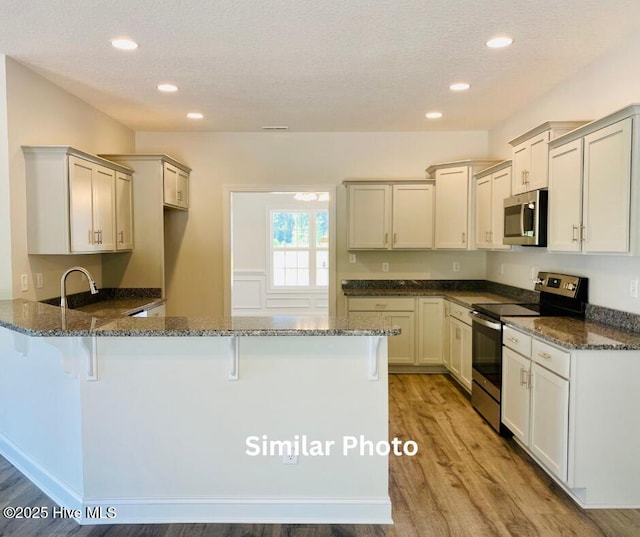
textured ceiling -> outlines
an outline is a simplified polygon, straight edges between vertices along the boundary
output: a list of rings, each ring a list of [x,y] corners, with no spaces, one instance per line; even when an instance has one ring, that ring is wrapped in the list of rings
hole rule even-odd
[[[288,125],[293,131],[361,131],[470,130],[490,128],[620,43],[636,28],[640,15],[640,0],[418,0],[268,0],[114,0],[106,1],[84,0],[0,0],[0,52],[11,56],[134,130],[183,130],[256,131],[264,125]],[[126,53],[111,48],[109,40],[125,34],[140,42],[140,49]],[[513,47],[493,51],[484,46],[486,40],[499,32],[514,36]],[[471,90],[460,95],[448,90],[449,83],[461,80],[472,83]],[[159,82],[174,82],[181,90],[176,94],[160,94],[155,88]],[[446,117],[436,122],[425,120],[424,112],[433,109],[444,111]],[[197,123],[184,117],[191,109],[203,112],[207,118]]]

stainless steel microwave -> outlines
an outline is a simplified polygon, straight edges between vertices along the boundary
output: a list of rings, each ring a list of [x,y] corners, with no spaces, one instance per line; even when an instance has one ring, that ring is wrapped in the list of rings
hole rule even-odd
[[[547,190],[535,190],[504,199],[504,236],[503,243],[510,245],[547,246]]]

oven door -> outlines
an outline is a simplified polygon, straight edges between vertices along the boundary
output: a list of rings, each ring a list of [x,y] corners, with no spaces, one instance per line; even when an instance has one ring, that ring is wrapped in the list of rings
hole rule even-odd
[[[474,311],[472,322],[472,374],[473,380],[498,402],[500,401],[500,393],[502,381],[502,323]]]

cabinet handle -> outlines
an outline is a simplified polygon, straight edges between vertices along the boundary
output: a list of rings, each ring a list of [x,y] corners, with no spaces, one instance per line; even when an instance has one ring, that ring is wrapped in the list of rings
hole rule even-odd
[[[395,245],[397,241],[397,234],[395,231],[393,234],[393,245]]]
[[[527,376],[528,384],[528,388],[530,389],[533,387],[532,374],[530,371]]]
[[[462,243],[464,244],[466,241],[466,233],[464,232],[462,232]]]
[[[580,228],[580,240],[583,242],[587,241],[586,240],[586,227],[583,225],[581,225]]]
[[[507,340],[513,343],[517,344],[519,340],[516,338],[512,337],[508,337]]]
[[[538,355],[539,356],[542,358],[547,359],[551,359],[552,357],[549,353],[543,352],[539,352]]]
[[[575,225],[572,225],[572,242],[577,242],[579,239],[579,226]]]
[[[530,175],[530,173],[527,169],[525,172],[525,184],[529,184],[530,183],[529,179]]]
[[[521,368],[520,371],[520,385],[522,386],[526,386],[528,383],[527,375],[527,371],[523,368]]]
[[[101,230],[98,231],[99,235],[99,244],[103,244],[103,231]]]
[[[94,238],[92,244],[100,244],[100,232],[101,231],[97,230],[93,232]]]
[[[521,173],[521,184],[524,185],[525,183],[525,170],[522,170]]]
[[[493,232],[491,231],[489,231],[489,242],[493,242]]]
[[[177,201],[182,201],[182,191],[178,190],[177,193]]]
[[[379,309],[386,309],[387,305],[388,304],[382,304],[379,303],[375,304],[375,307]]]
[[[387,246],[388,242],[388,233],[389,232],[385,233],[384,240],[384,246]]]
[[[119,237],[119,241],[122,245],[124,242],[124,231],[122,230],[118,232]]]

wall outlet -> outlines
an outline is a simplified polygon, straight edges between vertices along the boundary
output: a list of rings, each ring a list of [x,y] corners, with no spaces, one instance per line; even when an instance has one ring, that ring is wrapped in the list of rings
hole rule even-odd
[[[283,456],[283,464],[298,464],[298,456],[294,454],[290,453],[285,453]]]
[[[633,298],[638,298],[638,292],[639,280],[635,279],[630,281],[630,297]]]
[[[21,277],[21,291],[24,292],[28,291],[28,274],[22,274]]]
[[[43,277],[43,273],[37,273],[35,274],[36,278],[36,288],[40,289],[41,288],[43,287],[44,282]]]
[[[387,262],[383,262],[382,265],[382,272],[389,272],[389,263]]]
[[[452,268],[453,272],[459,272],[460,270],[460,263],[458,262],[453,262],[453,264]]]
[[[357,258],[355,253],[349,253],[349,262],[350,264],[354,264],[357,262]]]

